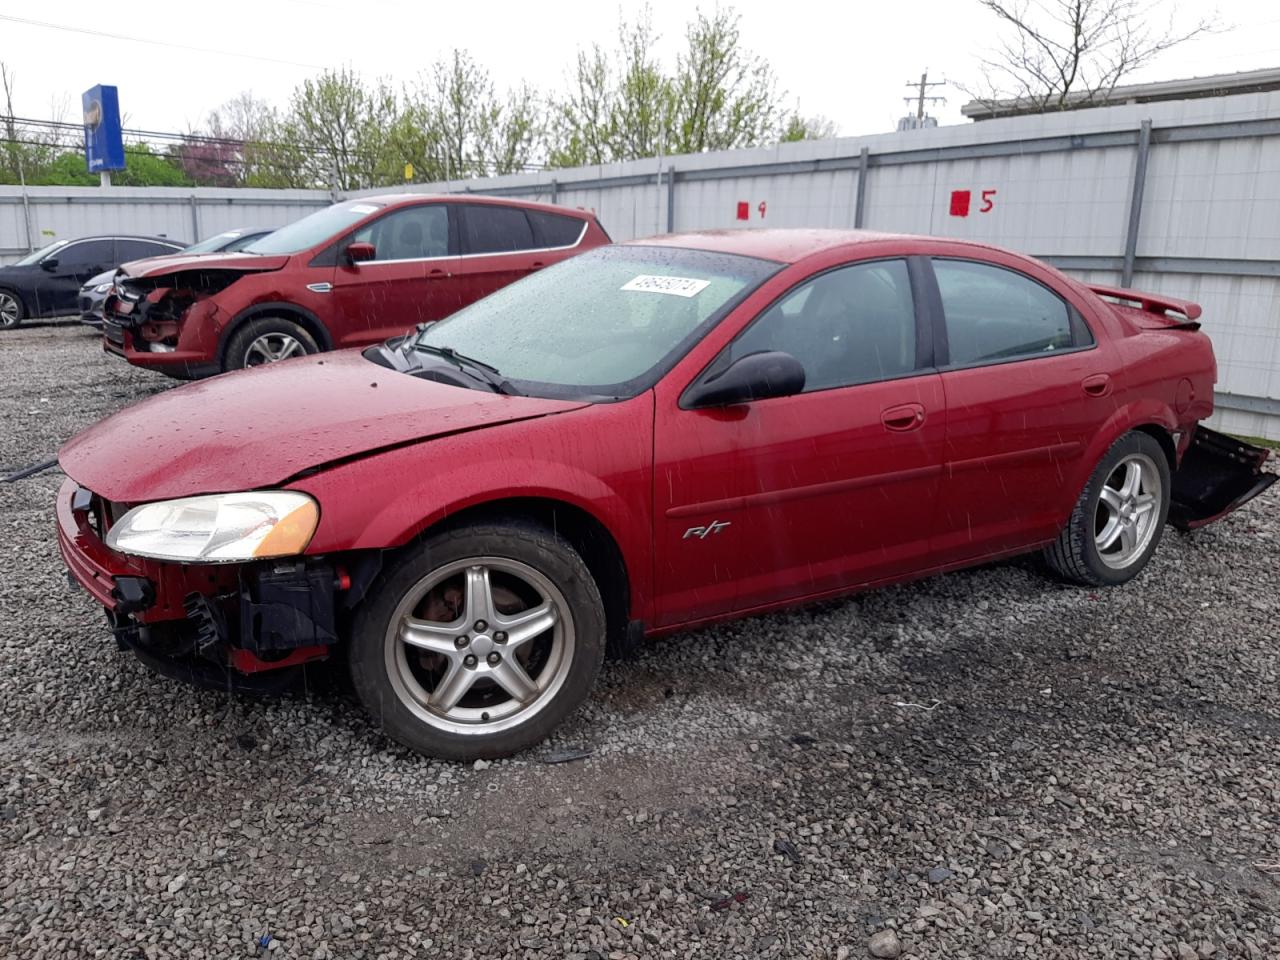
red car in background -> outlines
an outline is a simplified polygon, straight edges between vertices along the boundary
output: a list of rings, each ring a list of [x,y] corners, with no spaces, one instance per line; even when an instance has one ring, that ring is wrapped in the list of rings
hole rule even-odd
[[[1198,426],[1212,412],[1215,359],[1193,303],[1082,284],[1030,258],[963,241],[821,231],[743,231],[669,237],[596,249],[510,286],[440,322],[365,351],[301,359],[163,393],[105,420],[66,444],[59,457],[68,477],[56,502],[61,551],[73,575],[106,609],[117,640],[159,670],[224,687],[266,682],[310,661],[342,654],[369,714],[392,737],[424,753],[453,758],[500,757],[538,742],[587,697],[608,642],[624,647],[648,636],[1040,550],[1059,576],[1088,585],[1124,584],[1145,567],[1169,522],[1188,530],[1240,506],[1276,479],[1260,470],[1268,452]]]
[[[530,273],[611,241],[592,213],[549,205],[487,198],[413,194],[369,197],[336,204],[277,230],[236,254],[168,257],[129,263],[116,275],[115,292],[105,305],[104,348],[138,365],[188,380],[321,351],[377,343],[422,323],[438,320]]]

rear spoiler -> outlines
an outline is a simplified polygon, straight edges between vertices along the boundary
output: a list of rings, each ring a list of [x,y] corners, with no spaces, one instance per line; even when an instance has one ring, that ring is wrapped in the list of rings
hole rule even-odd
[[[1199,329],[1200,325],[1197,321],[1203,312],[1200,304],[1175,298],[1146,293],[1129,289],[1090,284],[1088,288],[1097,295],[1137,305],[1144,311],[1164,318],[1169,311],[1186,317],[1186,322],[1173,322],[1173,326],[1188,329]]]

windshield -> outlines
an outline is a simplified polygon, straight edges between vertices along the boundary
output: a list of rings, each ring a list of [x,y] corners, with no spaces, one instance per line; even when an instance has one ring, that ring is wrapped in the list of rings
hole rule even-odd
[[[561,397],[627,397],[646,389],[732,307],[780,266],[776,263],[752,258],[667,247],[613,246],[583,254],[517,282],[425,329],[413,342],[422,347],[447,348],[496,368],[504,378],[518,383],[521,393]]]
[[[14,265],[21,266],[34,265],[54,251],[66,245],[71,241],[63,239],[55,241],[17,261]]]
[[[188,254],[200,254],[220,251],[232,240],[240,236],[241,231],[226,231],[184,248],[182,252]]]
[[[279,229],[244,248],[245,252],[257,254],[292,254],[311,248],[348,228],[368,215],[381,209],[383,205],[366,201],[349,201],[323,209]]]

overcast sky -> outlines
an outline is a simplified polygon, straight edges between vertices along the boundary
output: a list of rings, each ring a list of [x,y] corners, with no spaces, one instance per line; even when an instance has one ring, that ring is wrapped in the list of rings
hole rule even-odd
[[[115,35],[95,36],[0,18],[0,58],[17,72],[16,114],[39,118],[51,117],[55,100],[65,104],[65,119],[79,121],[79,93],[97,83],[116,84],[128,126],[167,131],[198,127],[208,110],[244,90],[282,106],[297,82],[325,67],[348,65],[370,77],[383,76],[399,85],[460,46],[488,67],[500,89],[524,79],[543,90],[564,88],[576,50],[595,41],[611,46],[622,7],[609,3],[555,4],[493,0],[453,3],[394,0],[219,0],[215,3],[62,1],[51,5],[0,0],[0,15]],[[921,0],[883,3],[738,0],[744,43],[771,61],[791,106],[832,119],[845,136],[888,131],[906,110],[907,85],[928,68],[930,78],[970,84],[978,78],[978,57],[993,41],[997,24],[974,0]],[[1272,0],[1219,0],[1216,6],[1224,31],[1188,42],[1136,76],[1137,80],[1168,79],[1280,66],[1280,6]],[[692,5],[678,0],[654,0],[650,4],[663,56],[672,61]],[[931,111],[945,124],[965,122],[958,109],[969,98],[953,86],[932,91],[948,98]],[[1211,5],[1188,2],[1177,8],[1186,20]],[[1166,18],[1173,5],[1155,4]]]

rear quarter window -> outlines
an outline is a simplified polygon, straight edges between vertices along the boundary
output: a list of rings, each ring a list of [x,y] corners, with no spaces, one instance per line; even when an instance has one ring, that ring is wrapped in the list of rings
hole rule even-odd
[[[531,227],[535,246],[541,248],[552,248],[570,246],[576,243],[585,229],[585,221],[578,218],[539,211],[530,210],[526,212]]]

